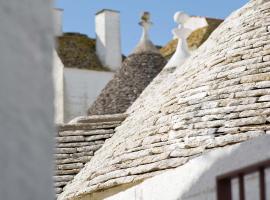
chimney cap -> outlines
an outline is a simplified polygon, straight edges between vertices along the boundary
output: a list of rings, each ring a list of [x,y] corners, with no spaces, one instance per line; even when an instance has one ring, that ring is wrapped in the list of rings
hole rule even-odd
[[[109,12],[120,13],[120,11],[109,9],[103,9],[99,11],[94,15],[97,15],[107,11]]]

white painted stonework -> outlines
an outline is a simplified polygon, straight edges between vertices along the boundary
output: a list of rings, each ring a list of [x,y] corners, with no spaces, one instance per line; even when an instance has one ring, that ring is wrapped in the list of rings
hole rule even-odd
[[[94,101],[101,91],[105,86],[112,78],[114,74],[113,72],[102,72],[91,70],[80,69],[72,68],[64,68],[64,121],[67,122],[78,116],[86,115],[86,113],[89,107]]]
[[[0,200],[51,200],[55,199],[53,187],[53,158],[54,140],[55,132],[54,128],[53,97],[54,92],[53,87],[52,73],[53,47],[53,30],[52,7],[50,1],[38,0],[6,0],[0,2],[0,9],[1,17],[0,24],[1,28],[0,35],[0,58],[1,62],[0,85],[0,169]]]
[[[54,8],[53,12],[54,22],[54,28],[55,36],[62,36],[63,34],[63,10],[58,8]]]
[[[53,62],[53,75],[54,85],[55,97],[54,101],[55,111],[55,123],[58,124],[63,123],[64,121],[64,66],[58,55],[56,51],[54,49]]]
[[[177,200],[216,200],[216,176],[245,167],[264,160],[270,159],[270,154],[269,150],[270,140],[270,136],[265,136],[260,138],[240,144],[216,150],[192,160],[186,164],[171,171],[162,174],[145,181],[141,184],[106,199],[107,200]],[[256,175],[246,177],[246,185],[248,189],[246,195],[250,199],[259,199],[258,184]],[[233,196],[235,197],[238,195],[237,190],[237,184],[233,181]],[[265,175],[269,177],[270,171],[268,170]],[[267,184],[270,184],[270,179],[268,177]],[[269,189],[266,194],[270,195]]]
[[[178,39],[178,42],[176,51],[165,67],[166,68],[174,67],[178,67],[181,66],[190,55],[189,49],[188,48],[187,39],[191,31],[182,24],[184,24],[189,20],[189,16],[186,14],[182,12],[176,12],[174,16],[174,20],[179,26],[172,31],[173,35]]]
[[[102,10],[96,14],[95,22],[96,26],[96,51],[99,58],[103,65],[110,68],[113,71],[115,71],[121,67],[122,61],[121,43],[120,22],[120,15],[118,11],[108,10]]]

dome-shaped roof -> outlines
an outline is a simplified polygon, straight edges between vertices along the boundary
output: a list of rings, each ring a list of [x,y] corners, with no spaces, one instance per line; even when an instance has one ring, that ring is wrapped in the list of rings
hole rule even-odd
[[[141,93],[145,88],[152,80],[162,69],[166,64],[166,60],[158,53],[145,52],[140,53],[132,54],[126,58],[121,67],[119,71],[115,74],[113,78],[105,87],[90,108],[89,107],[88,113],[89,115],[110,114],[124,113],[128,109]]]
[[[121,68],[115,75],[111,81],[107,84],[95,101],[88,110],[88,114],[90,115],[111,114],[124,113],[132,104],[146,87],[153,79],[162,69],[166,64],[165,58],[161,55],[157,49],[153,44],[149,38],[148,34],[148,30],[151,24],[144,20],[149,20],[149,16],[147,18],[143,16],[149,15],[146,11],[142,17],[143,21],[139,24],[143,26],[143,32],[142,37],[140,41],[134,50],[132,54],[127,57],[123,63]]]
[[[231,15],[189,59],[185,62],[183,66],[168,74],[165,69],[142,94],[129,110],[130,115],[117,129],[113,137],[105,142],[104,146],[99,150],[93,158],[66,188],[59,199],[76,199],[81,196],[124,184],[135,183],[164,171],[183,165],[191,159],[213,149],[241,142],[265,134],[270,128],[270,40],[268,19],[270,12],[270,1],[252,0],[242,8]]]

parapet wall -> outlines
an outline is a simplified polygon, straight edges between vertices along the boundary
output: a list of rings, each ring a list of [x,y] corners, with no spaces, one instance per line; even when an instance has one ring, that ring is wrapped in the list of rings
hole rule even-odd
[[[63,187],[70,181],[74,178],[74,177],[87,162],[91,160],[96,151],[101,148],[105,141],[109,138],[114,134],[114,129],[121,124],[122,121],[126,118],[126,114],[116,114],[114,115],[100,115],[85,117],[80,117],[75,119],[68,124],[60,125],[58,128],[57,142],[55,155],[56,165],[56,169],[54,179],[54,184],[57,194],[59,194],[63,191]]]

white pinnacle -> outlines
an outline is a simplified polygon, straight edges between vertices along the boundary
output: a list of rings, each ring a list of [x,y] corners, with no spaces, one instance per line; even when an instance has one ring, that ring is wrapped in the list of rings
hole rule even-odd
[[[155,46],[151,41],[149,35],[149,30],[153,24],[150,20],[150,13],[148,12],[144,12],[141,17],[141,22],[139,22],[139,25],[141,25],[143,29],[142,31],[142,35],[139,43],[134,50],[133,53],[139,53],[146,52],[159,53],[158,49]]]
[[[184,27],[183,25],[190,17],[185,13],[181,12],[177,12],[174,16],[174,20],[178,25],[179,23],[178,27],[172,30],[173,35],[178,39],[178,42],[176,51],[165,67],[168,68],[173,67],[177,67],[181,66],[184,62],[190,55],[187,42],[187,38],[189,35],[191,31],[191,30]]]
[[[183,24],[187,22],[190,18],[190,16],[185,13],[181,11],[179,11],[175,13],[174,17],[174,21],[178,24]]]

